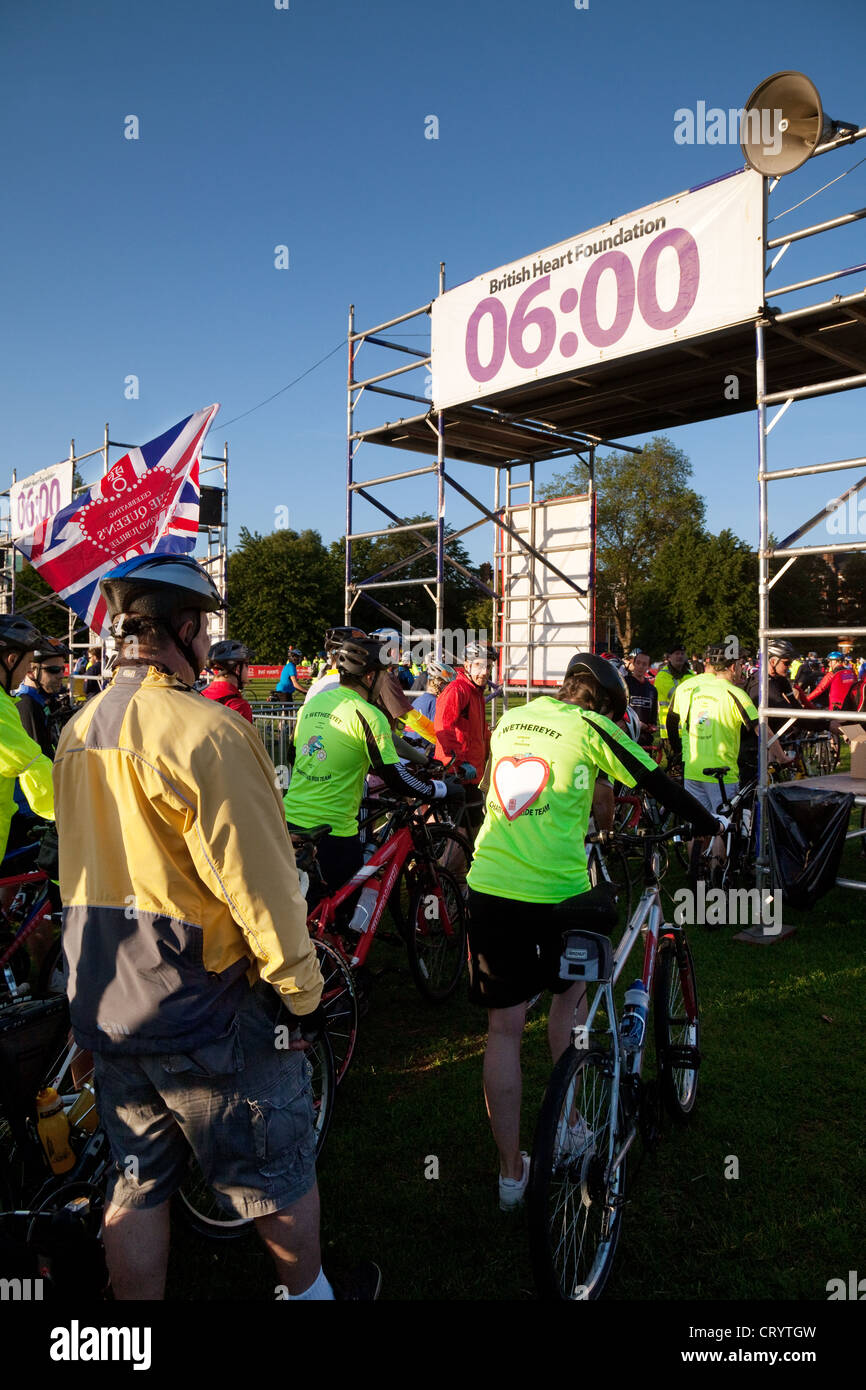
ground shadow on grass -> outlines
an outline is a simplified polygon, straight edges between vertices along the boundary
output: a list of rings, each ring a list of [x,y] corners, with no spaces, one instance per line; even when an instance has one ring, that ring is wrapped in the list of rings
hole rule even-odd
[[[619,1250],[606,1299],[824,1299],[827,1281],[856,1267],[863,1249],[864,1221],[860,1192],[866,1079],[859,1055],[864,980],[862,915],[852,910],[852,895],[837,889],[807,914],[796,914],[798,934],[771,947],[753,947],[733,942],[733,930],[690,929],[703,1008],[703,1067],[693,1123],[680,1128],[668,1123],[657,1151],[641,1160],[636,1146]],[[325,1256],[346,1264],[371,1256],[383,1267],[383,1299],[518,1300],[534,1297],[525,1216],[498,1212],[495,1153],[480,1091],[486,1016],[459,994],[438,1009],[424,1004],[412,986],[399,945],[377,942],[371,960],[377,977],[369,1015],[363,1020],[356,1058],[340,1092],[320,1172]],[[270,1262],[253,1237],[216,1245],[175,1224],[168,1296],[177,1299],[270,1299],[275,1285]],[[528,1025],[524,1046],[523,1143],[528,1146],[550,1068],[543,1013]],[[651,1051],[644,1074],[655,1074]]]

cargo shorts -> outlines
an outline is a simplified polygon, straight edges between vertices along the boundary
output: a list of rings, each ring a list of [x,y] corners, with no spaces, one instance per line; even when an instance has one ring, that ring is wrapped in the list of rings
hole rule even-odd
[[[152,1208],[164,1202],[183,1185],[193,1157],[224,1209],[245,1219],[271,1214],[292,1205],[312,1189],[316,1181],[314,1115],[310,1082],[311,1068],[303,1052],[275,1047],[279,1002],[267,986],[267,994],[251,989],[228,1035],[184,1054],[95,1056],[95,1081],[100,1119],[109,1140],[114,1169],[108,1183],[107,1198],[119,1207]]]

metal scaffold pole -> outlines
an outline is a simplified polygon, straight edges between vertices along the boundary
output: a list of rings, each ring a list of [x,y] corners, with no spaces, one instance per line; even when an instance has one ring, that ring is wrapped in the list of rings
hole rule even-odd
[[[759,817],[760,834],[757,867],[757,887],[762,890],[767,887],[769,872],[769,847],[766,805],[768,786],[768,720],[766,712],[769,701],[769,676],[767,652],[768,645],[767,632],[769,623],[769,548],[768,499],[766,471],[767,453],[766,403],[766,371],[764,351],[764,332],[759,322],[756,326],[756,387],[759,463],[759,582],[758,605],[760,690],[759,695]]]
[[[344,624],[349,625],[351,618],[352,554],[351,537],[352,529],[354,444],[353,433],[354,399],[353,391],[354,375],[354,305],[349,305],[347,345],[348,353],[347,388],[347,475],[346,498],[345,545]]]
[[[446,508],[445,489],[445,450],[444,413],[440,409],[437,413],[437,514],[436,537],[436,594],[435,655],[438,660],[442,660],[443,650],[443,634],[445,626],[445,512]],[[445,292],[445,263],[440,261],[439,274],[439,295]]]

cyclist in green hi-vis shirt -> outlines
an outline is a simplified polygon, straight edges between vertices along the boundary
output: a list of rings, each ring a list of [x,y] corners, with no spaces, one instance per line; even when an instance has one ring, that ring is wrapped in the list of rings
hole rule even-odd
[[[27,619],[13,614],[0,615],[0,860],[5,855],[11,824],[16,811],[14,794],[16,778],[34,813],[44,819],[54,819],[52,762],[23,728],[17,704],[10,693],[27,673],[32,654],[42,643],[42,636]]]
[[[683,644],[676,640],[666,655],[666,660],[658,669],[654,683],[658,698],[658,722],[659,736],[663,741],[667,741],[667,717],[674,694],[682,683],[694,678],[696,673],[689,664]]]
[[[625,714],[628,693],[622,677],[609,661],[586,652],[574,655],[556,697],[543,696],[505,715],[492,736],[490,785],[484,819],[469,876],[470,999],[488,1009],[489,1031],[483,1071],[486,1106],[500,1157],[499,1206],[505,1211],[522,1203],[529,1174],[529,1159],[519,1143],[521,1096],[520,1044],[528,999],[545,988],[554,992],[547,1032],[554,1063],[569,1044],[573,1025],[586,1017],[584,985],[569,985],[559,979],[562,925],[556,905],[587,909],[586,929],[610,931],[616,920],[609,901],[599,905],[600,890],[590,890],[584,843],[597,773],[602,770],[614,780],[642,788],[705,835],[719,829],[719,821],[668,776],[614,723]],[[591,1133],[584,1132],[580,1142],[592,1143]]]

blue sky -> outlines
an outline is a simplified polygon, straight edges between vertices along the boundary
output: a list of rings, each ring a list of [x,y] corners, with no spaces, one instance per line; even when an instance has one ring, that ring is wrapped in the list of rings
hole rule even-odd
[[[7,5],[0,83],[4,141],[2,404],[1,484],[65,457],[72,436],[79,450],[98,447],[106,419],[114,439],[138,444],[215,399],[223,403],[207,447],[229,442],[231,529],[273,530],[278,507],[288,507],[290,524],[334,539],[344,531],[346,347],[272,403],[228,425],[344,342],[350,301],[362,328],[422,304],[435,294],[440,259],[452,285],[741,165],[738,146],[676,145],[673,112],[684,106],[740,106],[760,79],[785,67],[809,73],[833,116],[866,122],[861,58],[866,22],[861,0],[789,0],[783,11],[738,0],[719,5],[594,0],[582,11],[571,0],[297,1],[278,11],[271,0],[151,0],[140,6],[86,0],[71,6]],[[712,530],[728,526],[752,542],[757,536],[756,425],[749,414],[670,432],[692,460]],[[861,450],[862,400],[854,393],[793,409],[772,436],[773,467],[845,457]],[[777,283],[866,261],[863,222],[787,253]],[[809,164],[780,183],[770,213],[783,211],[866,156],[866,142]],[[793,229],[866,204],[866,162],[772,229]],[[828,484],[789,484],[770,514],[779,535],[827,501]],[[422,479],[382,499],[407,511],[433,508],[433,483]],[[475,466],[457,465],[463,485],[490,499],[493,477]],[[365,474],[395,472],[398,456],[366,445]],[[492,537],[487,527],[469,538],[475,561],[488,558]],[[862,274],[830,285],[825,296],[863,288]],[[289,246],[290,269],[273,267],[277,244]],[[439,117],[439,140],[424,139],[425,116]],[[449,521],[466,524],[466,504],[449,502]],[[138,116],[140,139],[124,139],[124,118]],[[126,400],[123,382],[139,377],[139,399]]]

